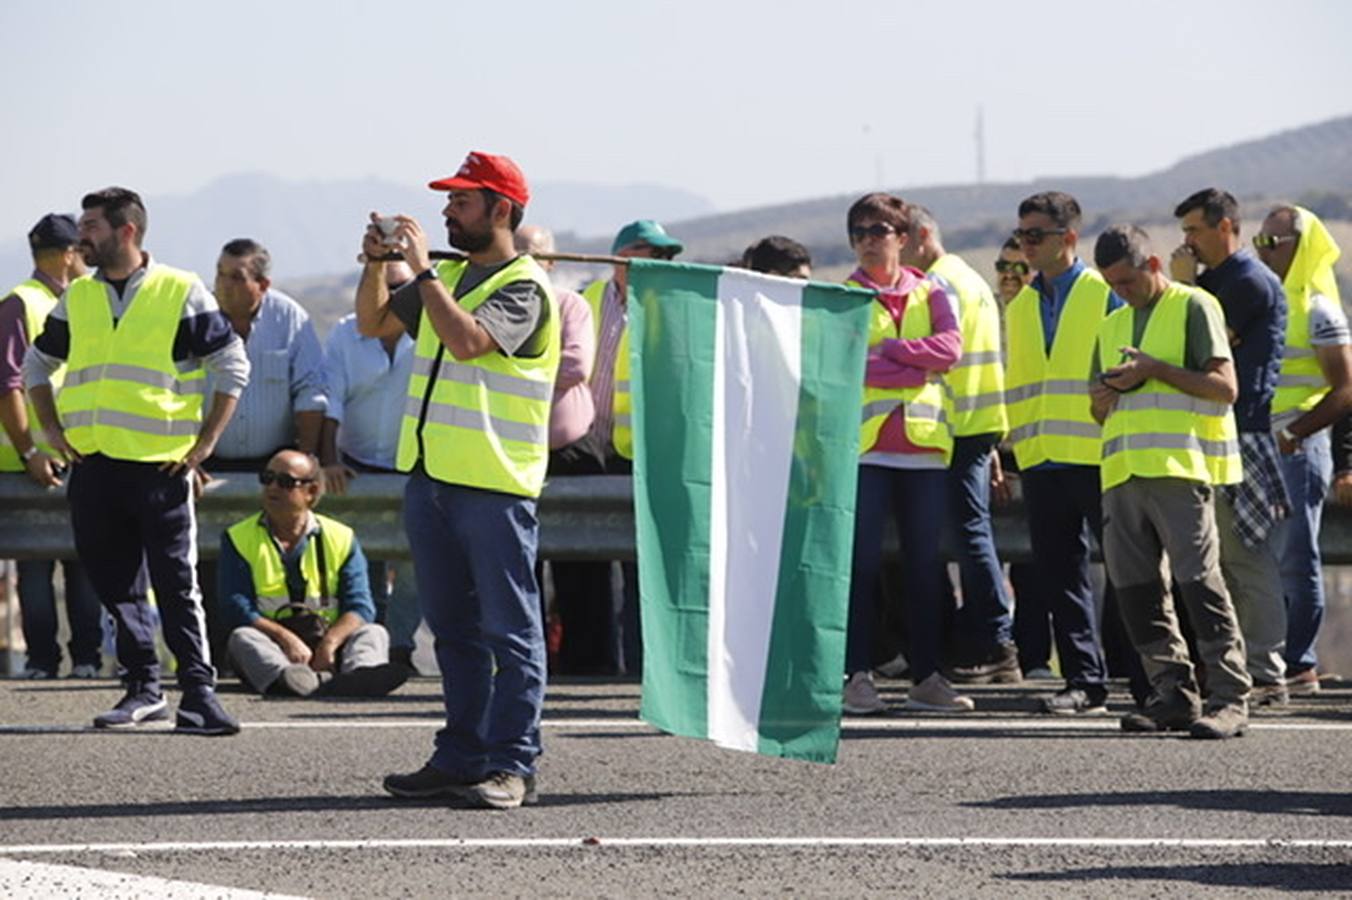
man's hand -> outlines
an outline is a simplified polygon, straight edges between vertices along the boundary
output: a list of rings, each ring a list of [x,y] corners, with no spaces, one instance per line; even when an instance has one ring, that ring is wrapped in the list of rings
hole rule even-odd
[[[1352,506],[1352,471],[1346,471],[1335,474],[1332,485],[1332,494],[1336,503],[1342,506]]]
[[[65,436],[64,429],[58,425],[53,428],[44,428],[44,434],[46,441],[55,451],[59,459],[66,464],[73,464],[82,461],[82,456],[69,443]]]
[[[192,474],[192,488],[194,500],[200,499],[206,491],[207,485],[211,483],[214,479],[210,474],[200,467],[197,467],[191,470]]]
[[[285,635],[282,645],[282,649],[289,662],[293,664],[306,664],[310,663],[313,655],[311,649],[300,638],[290,631],[284,631]]]
[[[416,275],[431,267],[428,238],[418,221],[409,216],[398,215],[394,217],[399,224],[395,231],[395,236],[402,243],[404,259]]]
[[[1182,283],[1191,285],[1196,283],[1198,268],[1198,261],[1193,249],[1184,243],[1175,249],[1171,255],[1169,263],[1170,277],[1174,280]]]
[[[325,491],[338,496],[345,495],[349,481],[356,478],[357,474],[354,470],[343,464],[337,463],[321,467],[321,472]]]
[[[39,450],[23,462],[29,478],[41,487],[47,488],[58,487],[61,483],[60,470],[55,460],[51,456]]]
[[[992,459],[990,489],[992,498],[996,504],[1003,505],[1013,501],[1013,485],[1012,480],[1018,477],[1013,473],[1006,474],[1003,469],[998,449],[992,449]]]
[[[401,249],[397,246],[385,243],[385,236],[377,224],[382,217],[378,212],[371,212],[369,222],[363,235],[362,244],[362,253],[368,262],[385,256],[392,252]]]
[[[309,661],[310,668],[317,672],[332,672],[335,667],[337,648],[335,642],[329,640],[327,636],[317,644]]]
[[[1124,360],[1118,365],[1105,371],[1101,377],[1104,385],[1119,392],[1126,392],[1134,389],[1153,376],[1159,360],[1133,347],[1118,348]],[[1099,388],[1103,385],[1094,385],[1090,389]]]
[[[203,436],[199,436],[197,440],[187,454],[179,461],[169,461],[162,464],[159,469],[173,475],[178,475],[184,472],[197,469],[214,452],[214,442],[204,442]]]
[[[1113,412],[1120,396],[1119,392],[1101,383],[1096,382],[1090,385],[1089,391],[1091,403],[1091,412],[1096,421],[1102,424]]]

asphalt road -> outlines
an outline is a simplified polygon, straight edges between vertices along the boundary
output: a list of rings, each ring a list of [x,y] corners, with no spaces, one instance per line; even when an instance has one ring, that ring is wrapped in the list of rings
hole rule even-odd
[[[546,708],[540,806],[504,813],[395,801],[378,787],[383,774],[421,766],[438,723],[440,682],[419,678],[382,702],[266,701],[238,692],[224,698],[246,727],[237,738],[207,739],[159,733],[105,734],[84,727],[121,694],[114,682],[0,683],[0,895],[147,896],[149,881],[79,888],[51,864],[291,895],[334,897],[488,895],[1013,896],[1169,896],[1352,893],[1352,688],[1335,689],[1279,713],[1256,716],[1249,736],[1222,743],[1120,734],[1113,719],[1066,720],[1029,713],[1040,686],[976,689],[976,714],[848,719],[839,764],[826,766],[757,757],[658,733],[637,721],[638,685],[619,681],[552,684]],[[885,682],[885,696],[899,703],[905,685]]]

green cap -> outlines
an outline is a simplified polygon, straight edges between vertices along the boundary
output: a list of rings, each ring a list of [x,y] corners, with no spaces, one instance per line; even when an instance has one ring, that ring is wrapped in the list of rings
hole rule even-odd
[[[632,222],[621,228],[612,244],[612,254],[636,244],[645,244],[658,248],[673,249],[676,255],[683,251],[683,244],[678,240],[670,236],[658,222],[644,219]]]

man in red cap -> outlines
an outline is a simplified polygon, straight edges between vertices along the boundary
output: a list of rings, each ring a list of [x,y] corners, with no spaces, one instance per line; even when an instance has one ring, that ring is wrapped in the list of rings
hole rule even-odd
[[[551,398],[560,352],[560,317],[547,275],[529,255],[517,255],[512,240],[530,194],[524,177],[510,158],[472,152],[456,174],[428,185],[449,195],[443,211],[450,243],[466,253],[468,259],[431,264],[426,234],[415,219],[398,215],[392,235],[383,234],[374,213],[362,243],[368,261],[386,255],[391,239],[417,275],[391,296],[379,260],[366,263],[356,299],[357,328],[366,336],[383,337],[404,328],[416,341],[414,366],[401,426],[396,467],[411,474],[405,493],[405,524],[412,552],[422,614],[435,636],[447,718],[430,760],[416,772],[387,776],[383,787],[395,797],[442,797],[489,808],[512,808],[535,802],[535,762],[541,750],[540,719],[545,685],[546,655],[535,571],[538,531],[536,503],[546,472]]]

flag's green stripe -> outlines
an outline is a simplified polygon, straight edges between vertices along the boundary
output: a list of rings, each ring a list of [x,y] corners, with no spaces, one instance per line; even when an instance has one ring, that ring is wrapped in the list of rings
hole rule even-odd
[[[643,640],[645,651],[641,716],[660,729],[697,738],[707,736],[706,694],[709,561],[710,434],[712,425],[717,283],[721,268],[635,262],[628,274],[634,291],[630,316],[635,448],[634,490]]]
[[[812,284],[804,292],[802,312],[802,368],[794,459],[790,476],[772,636],[761,707],[760,748],[762,753],[826,762],[835,761],[838,742],[857,477],[858,435],[871,293]]]

